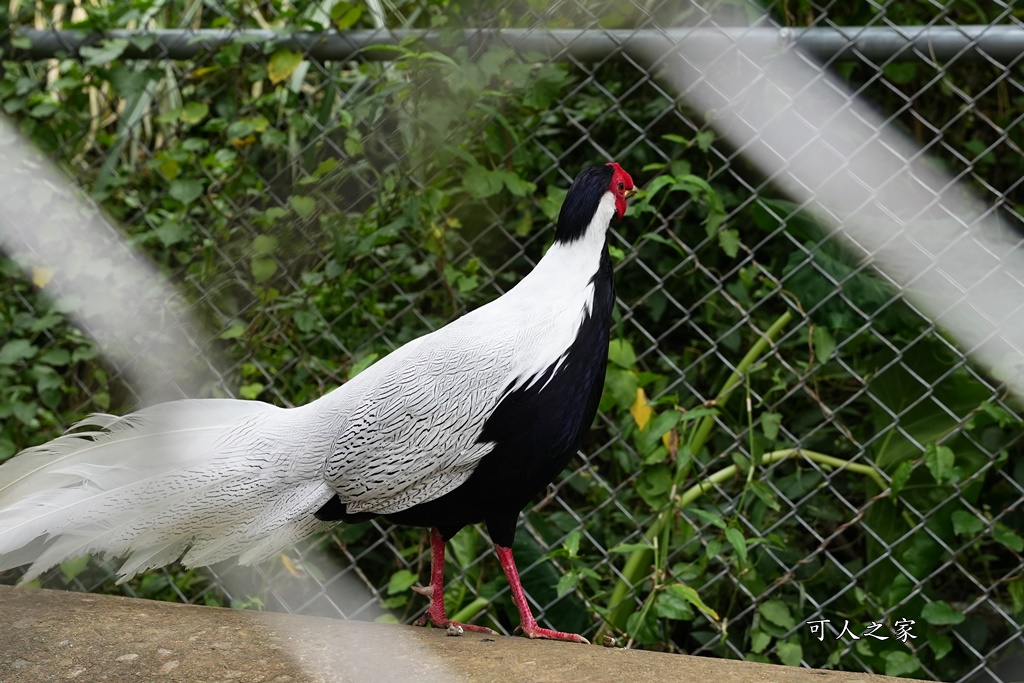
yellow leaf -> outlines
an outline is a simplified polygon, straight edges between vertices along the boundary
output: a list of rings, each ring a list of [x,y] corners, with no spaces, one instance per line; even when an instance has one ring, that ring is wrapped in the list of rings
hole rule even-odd
[[[678,451],[679,445],[679,432],[674,428],[662,435],[662,441],[666,449],[669,453],[670,457],[675,457]]]
[[[272,84],[279,84],[290,76],[296,69],[302,61],[302,57],[299,53],[283,49],[275,52],[269,60],[267,69],[268,77]]]
[[[301,578],[305,576],[305,573],[297,567],[295,565],[287,555],[281,553],[280,557],[285,568],[289,573],[296,577]]]
[[[641,431],[644,430],[654,412],[652,408],[648,405],[648,400],[643,389],[639,387],[636,390],[636,399],[630,408],[630,412],[633,417],[636,424]]]
[[[35,286],[39,288],[44,288],[51,280],[54,272],[51,268],[40,266],[32,266],[32,281]]]

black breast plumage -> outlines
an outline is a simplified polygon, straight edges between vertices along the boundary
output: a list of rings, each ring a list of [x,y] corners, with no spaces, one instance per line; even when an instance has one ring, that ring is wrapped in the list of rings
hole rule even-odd
[[[511,547],[519,512],[561,472],[578,449],[593,421],[600,400],[606,372],[611,316],[615,296],[610,258],[605,248],[598,270],[592,279],[594,290],[593,304],[562,361],[543,372],[539,381],[507,393],[485,424],[479,440],[496,444],[494,449],[485,456],[465,483],[439,498],[386,517],[398,523],[439,528],[446,539],[468,524],[485,521],[493,541],[499,545]]]

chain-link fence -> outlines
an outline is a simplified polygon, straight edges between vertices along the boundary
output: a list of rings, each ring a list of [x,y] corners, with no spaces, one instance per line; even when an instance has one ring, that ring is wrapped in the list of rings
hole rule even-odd
[[[1024,584],[1021,567],[1024,484],[1020,404],[891,280],[857,257],[802,202],[784,194],[780,175],[748,162],[748,150],[721,136],[722,112],[694,105],[673,61],[650,57],[651,46],[747,37],[782,53],[801,43],[950,176],[966,182],[1012,231],[1024,162],[1020,151],[1024,29],[1012,4],[967,8],[891,3],[777,3],[766,10],[744,3],[421,3],[162,3],[11,6],[0,101],[25,134],[60,161],[181,289],[202,332],[192,335],[200,370],[155,379],[163,395],[232,395],[295,406],[321,395],[391,349],[508,290],[541,256],[567,182],[583,165],[617,159],[647,191],[610,235],[619,295],[607,385],[598,420],[580,456],[523,518],[515,549],[539,620],[557,628],[670,651],[961,681],[1015,681],[1024,676]],[[110,564],[68,563],[49,573],[41,584],[349,618],[414,620],[426,604],[409,586],[426,578],[426,535],[377,521],[340,527],[257,568],[163,569],[115,588]],[[51,273],[42,255],[4,263],[3,417],[0,458],[51,436],[86,411],[131,409],[137,397],[130,383],[63,316],[83,303],[66,293],[55,303],[46,296]],[[510,633],[516,622],[499,566],[477,529],[453,539],[448,568],[448,613]],[[864,205],[861,220],[889,221]],[[332,28],[342,33],[324,42],[315,32]],[[758,94],[746,92],[741,107],[756,107]]]

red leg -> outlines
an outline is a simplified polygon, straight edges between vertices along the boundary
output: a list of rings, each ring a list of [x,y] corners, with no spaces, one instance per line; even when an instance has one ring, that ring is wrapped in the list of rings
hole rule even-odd
[[[539,627],[533,615],[522,587],[511,549],[495,545],[496,551],[510,586],[514,602],[521,616],[521,624],[518,630],[530,638],[550,639],[589,644],[588,640],[579,635],[561,632]]]
[[[432,528],[430,534],[432,553],[430,586],[425,588],[415,586],[414,590],[430,598],[430,605],[425,614],[413,623],[418,626],[425,626],[428,622],[436,627],[449,629],[454,626],[466,631],[471,631],[492,634],[497,634],[489,628],[472,624],[464,624],[451,621],[447,618],[444,603],[444,564],[445,542],[437,528]]]

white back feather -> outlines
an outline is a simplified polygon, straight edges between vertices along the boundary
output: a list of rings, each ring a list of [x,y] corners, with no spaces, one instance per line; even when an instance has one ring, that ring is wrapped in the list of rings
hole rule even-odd
[[[80,430],[26,451],[0,467],[0,569],[34,561],[25,579],[30,579],[51,566],[87,552],[100,551],[114,556],[134,552],[118,573],[122,580],[141,570],[170,563],[187,551],[185,561],[215,561],[273,539],[272,547],[280,547],[310,533],[312,514],[332,494],[318,477],[320,459],[295,450],[295,435],[305,431],[303,410],[284,410],[259,402],[227,400],[191,400],[161,404],[121,418],[96,414],[76,426]]]

